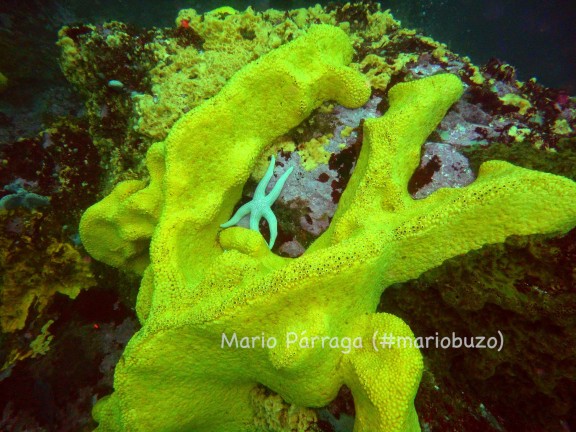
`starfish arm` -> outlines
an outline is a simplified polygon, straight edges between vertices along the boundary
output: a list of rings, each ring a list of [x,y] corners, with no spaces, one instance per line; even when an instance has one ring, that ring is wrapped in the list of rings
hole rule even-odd
[[[257,210],[258,209],[252,209],[252,211],[250,217],[250,229],[259,232],[259,223],[262,216],[262,212]]]
[[[274,187],[266,197],[267,200],[270,206],[271,205],[273,204],[279,196],[284,185],[287,179],[290,175],[294,169],[295,168],[291,167],[279,178]]]
[[[245,215],[249,214],[252,210],[252,202],[248,202],[240,207],[230,220],[225,223],[220,225],[220,227],[225,228],[227,228],[237,224]]]
[[[275,242],[277,235],[277,221],[276,217],[270,207],[263,212],[263,216],[267,221],[269,226],[270,238],[269,245],[269,249],[273,249],[272,248]]]
[[[255,199],[260,196],[264,197],[267,186],[271,179],[273,175],[275,164],[275,158],[273,155],[270,160],[269,166],[264,176],[261,180],[257,186],[254,195]]]

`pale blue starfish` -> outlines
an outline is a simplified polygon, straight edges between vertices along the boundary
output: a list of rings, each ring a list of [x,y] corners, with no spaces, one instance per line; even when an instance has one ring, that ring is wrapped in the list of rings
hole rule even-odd
[[[265,193],[267,186],[273,175],[276,157],[272,156],[269,166],[264,176],[257,186],[252,201],[241,206],[230,220],[219,226],[226,228],[235,225],[246,215],[250,213],[250,229],[259,231],[259,221],[263,216],[267,221],[269,226],[270,236],[269,248],[272,249],[277,236],[277,220],[271,208],[271,206],[276,200],[280,194],[285,182],[294,169],[291,166],[278,180],[273,188],[267,196]]]

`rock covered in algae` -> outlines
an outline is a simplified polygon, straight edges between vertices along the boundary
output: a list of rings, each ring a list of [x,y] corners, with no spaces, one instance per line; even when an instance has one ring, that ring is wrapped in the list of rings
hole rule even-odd
[[[222,13],[204,17],[210,28],[204,30],[218,37],[217,30],[241,21],[244,14],[277,19],[286,19],[286,27],[292,26],[292,22],[302,31],[311,21],[310,17],[317,21],[331,20],[348,22],[341,27],[349,31],[357,50],[354,60],[368,77],[376,94],[381,91],[382,103],[377,107],[381,114],[387,110],[391,74],[393,82],[414,80],[443,71],[454,71],[468,86],[465,95],[431,138],[430,142],[451,146],[458,151],[462,146],[471,146],[479,155],[487,145],[500,142],[517,144],[521,147],[540,149],[541,154],[548,154],[557,150],[563,153],[559,139],[574,134],[574,100],[562,97],[560,92],[542,88],[533,79],[523,84],[516,81],[511,66],[493,62],[480,69],[471,64],[468,59],[456,56],[440,44],[401,28],[387,17],[386,34],[373,25],[379,12],[358,5],[324,10],[315,8],[290,12],[288,19],[272,11],[262,14],[252,12],[232,14]],[[173,44],[165,57],[168,71],[162,77],[165,81],[173,78],[181,81],[172,87],[171,107],[163,104],[167,100],[153,93],[133,94],[131,100],[143,101],[126,110],[98,90],[101,100],[90,113],[97,120],[99,116],[109,121],[117,117],[123,122],[111,121],[114,131],[99,142],[103,144],[100,148],[105,160],[122,161],[122,169],[127,167],[141,173],[138,163],[142,147],[131,145],[124,147],[125,143],[134,142],[136,136],[146,144],[154,134],[162,138],[177,117],[172,111],[183,113],[191,109],[188,103],[179,103],[187,98],[178,92],[179,85],[196,84],[202,80],[186,79],[186,62],[178,63],[182,68],[169,68],[173,62],[170,56],[186,44],[200,46],[201,41],[198,35],[203,28],[196,18],[198,14],[188,11],[179,15],[177,32],[186,42]],[[350,151],[333,163],[346,167],[334,178],[334,169],[328,170],[325,163],[326,155],[319,143],[327,143],[334,134],[335,117],[327,105],[328,115],[319,111],[311,115],[311,121],[298,132],[288,133],[291,140],[279,139],[280,143],[292,141],[307,158],[307,165],[319,156],[318,167],[323,170],[306,179],[311,188],[329,177],[334,199],[332,203],[326,201],[325,208],[316,205],[310,206],[305,196],[284,203],[283,219],[289,221],[295,212],[301,224],[286,223],[285,242],[293,242],[301,227],[312,227],[314,237],[301,240],[307,246],[326,229],[356,161],[361,142],[361,128],[351,126],[358,139],[350,143]],[[429,185],[419,183],[430,191],[438,188],[438,183],[434,184],[435,172],[444,173],[446,168],[441,164],[427,177],[433,181]],[[223,37],[227,43],[245,43],[232,32]],[[210,97],[202,94],[203,88],[216,88],[224,84],[225,79],[215,86],[208,86],[197,89],[193,96]],[[254,37],[252,32],[236,28],[242,39]],[[124,36],[124,41],[129,44],[139,36],[135,34]],[[135,124],[141,125],[135,136],[130,127]],[[301,254],[305,248],[295,246],[295,255]],[[81,33],[76,44],[86,43]],[[288,147],[285,155],[290,159],[292,150]],[[321,129],[323,133],[312,135],[314,129]],[[423,168],[432,169],[435,165],[425,164]],[[502,154],[498,158],[515,161]],[[264,165],[266,155],[262,155],[260,165]],[[308,143],[312,143],[316,148],[306,149]],[[146,118],[146,110],[155,113]],[[380,52],[386,48],[386,59]],[[245,196],[251,193],[248,187]],[[308,222],[307,215],[314,223]],[[363,32],[366,37],[358,37]],[[115,31],[111,26],[108,31]]]
[[[388,285],[412,279],[450,258],[486,244],[502,242],[509,235],[564,231],[576,225],[576,184],[565,178],[520,168],[499,160],[484,163],[475,182],[464,189],[443,189],[420,201],[414,200],[406,189],[420,158],[420,147],[464,90],[455,75],[443,74],[396,85],[388,92],[389,107],[384,116],[365,121],[362,151],[330,226],[298,260],[282,259],[268,251],[259,232],[234,227],[219,233],[221,222],[227,220],[261,151],[308,116],[323,100],[333,99],[354,109],[370,98],[363,75],[347,66],[353,56],[346,34],[333,26],[317,26],[301,37],[240,70],[216,97],[178,120],[165,141],[155,144],[148,153],[151,183],[121,182],[110,195],[90,208],[83,216],[80,233],[88,251],[100,260],[144,274],[137,308],[143,328],[130,342],[115,374],[115,393],[100,402],[94,413],[102,431],[152,427],[167,430],[186,426],[204,430],[250,430],[255,413],[248,396],[261,383],[294,404],[311,407],[324,405],[334,398],[343,384],[350,386],[356,404],[356,431],[420,430],[413,402],[423,365],[416,346],[381,351],[361,344],[379,329],[412,341],[414,336],[404,322],[391,315],[374,313],[380,294]],[[254,341],[252,334],[279,334],[293,328],[313,330],[314,334],[331,334],[336,340],[354,333],[361,340],[354,351],[326,351],[317,346],[236,346],[231,353],[215,350],[223,334],[241,333],[241,340]],[[219,416],[223,397],[228,402],[226,416]],[[192,358],[182,358],[193,346],[197,354]],[[269,112],[281,101],[281,112]],[[261,91],[273,81],[274,91]],[[191,144],[189,136],[201,138]],[[153,394],[141,390],[153,387]]]

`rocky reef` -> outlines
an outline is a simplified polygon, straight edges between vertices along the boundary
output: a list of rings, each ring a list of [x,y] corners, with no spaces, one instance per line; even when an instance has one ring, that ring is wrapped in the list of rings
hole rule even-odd
[[[374,2],[283,11],[221,8],[202,15],[191,9],[180,11],[173,27],[144,29],[118,22],[68,25],[59,31],[62,71],[86,102],[82,118],[53,118],[42,134],[2,143],[0,154],[1,199],[8,204],[2,210],[2,315],[3,393],[13,399],[4,409],[3,427],[25,424],[32,431],[59,428],[68,416],[79,419],[73,430],[94,428],[88,416],[93,397],[112,393],[111,370],[126,343],[138,327],[132,308],[146,328],[149,315],[168,307],[152,283],[148,250],[165,198],[159,198],[165,153],[156,143],[170,141],[170,132],[228,86],[233,76],[252,63],[303,37],[314,24],[337,26],[351,41],[349,69],[364,77],[371,91],[361,103],[350,104],[323,94],[281,133],[269,134],[265,145],[242,157],[251,159],[225,199],[227,209],[209,213],[216,224],[250,199],[273,154],[278,159],[272,185],[289,166],[295,168],[273,209],[278,221],[278,238],[266,265],[273,269],[283,259],[304,259],[334,234],[339,215],[351,206],[347,198],[357,186],[353,178],[363,171],[362,154],[367,152],[367,124],[391,111],[391,89],[447,73],[457,76],[463,84],[463,94],[419,143],[404,186],[417,206],[447,191],[465,191],[482,181],[482,164],[493,159],[575,180],[576,101],[563,91],[543,87],[534,79],[519,83],[513,67],[495,59],[480,67],[435,41],[403,26]],[[474,245],[418,277],[393,279],[381,298],[375,296],[371,313],[394,314],[418,336],[459,334],[468,336],[504,334],[503,351],[423,348],[424,368],[420,387],[413,400],[423,430],[564,430],[576,426],[573,405],[576,395],[574,341],[576,326],[574,232],[569,227],[516,232],[493,215],[479,219],[509,234],[520,234],[499,245]],[[330,392],[330,398],[308,404],[272,381],[261,382],[250,392],[255,424],[263,430],[351,430],[352,417],[366,414],[353,383]],[[140,194],[129,207],[143,217],[121,233],[132,241],[114,260],[95,251],[88,232],[80,241],[77,227],[83,210],[112,192],[120,206],[131,194]],[[82,406],[69,402],[56,383],[64,378],[45,369],[64,362],[73,345],[82,346],[82,357],[94,374],[75,373],[66,383],[76,387]],[[213,239],[205,264],[216,257],[219,244],[255,257],[264,254],[257,237],[234,228]],[[38,400],[57,394],[47,416],[10,391],[17,383]],[[526,227],[552,219],[564,208],[551,195],[548,212],[530,214],[519,223]],[[197,149],[203,141],[212,143],[211,153],[227,154],[200,127],[185,135],[187,145]],[[259,120],[285,117],[286,107],[260,102]],[[136,304],[138,278],[95,262],[84,248],[98,259],[145,276]],[[531,190],[539,184],[509,176],[501,187]],[[214,307],[208,287],[193,297],[201,309]],[[127,365],[117,371],[117,392],[132,375]],[[465,219],[443,234],[449,239],[461,237]],[[119,425],[125,420],[108,405],[96,416],[100,420],[106,411]],[[326,297],[344,309],[348,299],[333,291]],[[318,388],[330,383],[330,371],[319,372]],[[232,170],[210,163],[210,169],[224,178]],[[539,208],[527,195],[515,205]],[[199,182],[215,185],[207,175],[195,170]],[[434,255],[425,243],[415,256]],[[525,234],[560,230],[565,233],[531,236]],[[318,300],[307,299],[300,306],[304,311]],[[270,79],[260,93],[270,93],[274,86]],[[267,242],[268,226],[262,221],[260,231]],[[96,314],[88,312],[90,304],[101,303]],[[350,235],[343,223],[338,239]],[[251,93],[245,104],[254,104],[258,95]],[[374,292],[382,292],[387,283],[380,281]],[[177,192],[180,199],[198,191]],[[158,187],[147,199],[141,193]],[[101,238],[104,224],[93,231]]]

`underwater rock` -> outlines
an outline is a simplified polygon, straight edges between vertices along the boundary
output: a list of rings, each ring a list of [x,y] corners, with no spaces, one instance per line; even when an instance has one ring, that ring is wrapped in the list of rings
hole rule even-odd
[[[391,314],[375,314],[375,301],[390,284],[407,281],[455,256],[513,235],[564,232],[576,225],[576,184],[565,178],[518,167],[500,160],[483,163],[475,181],[466,188],[442,188],[423,200],[413,200],[406,188],[420,157],[421,146],[465,89],[454,74],[441,74],[395,85],[388,93],[389,106],[384,116],[365,120],[361,153],[328,229],[297,259],[284,259],[272,254],[258,230],[233,227],[222,231],[262,150],[307,118],[323,99],[334,99],[353,109],[367,103],[370,95],[362,74],[348,66],[353,54],[347,34],[335,26],[311,26],[307,33],[240,70],[214,98],[180,118],[164,141],[155,143],[146,154],[151,182],[125,181],[84,213],[80,226],[81,238],[90,255],[107,264],[137,272],[143,277],[136,309],[143,328],[133,337],[115,371],[115,392],[99,402],[94,411],[101,430],[126,430],[130,428],[176,429],[183,423],[198,430],[251,430],[256,411],[250,396],[261,384],[298,406],[309,407],[327,405],[345,384],[351,389],[356,409],[355,428],[359,431],[416,431],[420,429],[413,402],[423,365],[416,345],[394,345],[383,351],[363,344],[362,340],[380,330],[413,341],[409,328]],[[333,339],[356,333],[354,350],[337,352],[301,343],[296,348],[277,344],[276,337],[296,326],[317,336],[331,334]],[[311,305],[312,315],[303,307],[286,307],[301,304]],[[221,415],[223,397],[227,400],[226,416]],[[273,81],[275,91],[260,92]],[[181,354],[195,349],[194,358]],[[272,161],[266,176],[271,176],[274,166]],[[282,109],[271,113],[280,100]],[[254,334],[262,335],[256,347]],[[201,137],[190,144],[189,136]]]
[[[274,209],[278,219],[279,235],[275,251],[286,257],[306,256],[308,248],[328,230],[358,163],[362,148],[365,118],[380,116],[390,110],[389,90],[396,85],[448,72],[458,75],[467,89],[426,142],[410,184],[414,197],[444,193],[445,188],[466,185],[484,161],[496,159],[573,178],[576,101],[564,92],[543,87],[534,80],[518,82],[513,67],[495,59],[481,68],[435,41],[403,27],[375,3],[362,3],[282,11],[237,11],[227,8],[203,14],[190,9],[180,12],[173,28],[143,29],[117,22],[69,25],[60,32],[61,64],[66,76],[86,99],[85,123],[79,128],[55,131],[0,147],[0,184],[8,184],[18,177],[38,183],[37,195],[52,197],[51,205],[30,213],[19,207],[1,218],[14,258],[8,265],[28,276],[19,260],[36,253],[41,265],[48,265],[47,247],[54,242],[66,250],[71,247],[87,261],[78,239],[77,222],[81,211],[126,179],[140,189],[153,182],[146,169],[145,153],[155,141],[164,140],[175,121],[216,95],[239,69],[304,34],[311,24],[325,23],[341,27],[351,38],[355,51],[351,67],[363,73],[373,89],[367,106],[350,110],[332,102],[325,103],[258,155],[237,205],[249,200],[271,154],[278,154],[278,175],[292,165],[296,169]],[[571,234],[564,238],[518,240],[519,246],[488,247],[449,262],[398,289],[387,290],[380,311],[394,312],[408,322],[417,335],[428,335],[438,328],[468,333],[500,329],[512,338],[511,349],[500,356],[488,351],[424,352],[428,367],[415,401],[422,426],[428,430],[485,430],[552,429],[561,425],[576,425],[569,408],[574,397],[573,358],[565,349],[565,339],[547,335],[575,331],[566,313],[574,310],[569,277],[563,269],[572,270]],[[30,342],[42,349],[53,335],[47,354],[58,352],[61,322],[46,307],[42,313],[30,307],[25,328],[3,338],[15,378],[22,377],[17,358],[31,353]],[[279,395],[265,390],[259,418],[269,428],[285,428],[290,419],[304,419],[310,428],[336,431],[338,407],[354,405],[350,394],[342,391],[325,412],[313,413],[282,401]],[[120,281],[114,270],[89,262],[98,287],[115,286],[123,302],[133,295],[134,282]],[[72,409],[47,403],[37,416],[56,410],[60,419],[79,410],[86,420],[92,396],[111,392],[109,384],[96,392],[88,385],[78,391],[82,404]],[[148,247],[151,229],[135,233],[140,271],[149,261],[144,252]],[[105,365],[93,364],[93,371],[109,369],[118,356],[105,354]],[[144,207],[143,218],[155,225],[159,214]],[[43,380],[36,385],[46,401],[51,387]],[[124,83],[122,92],[107,86],[112,79]],[[59,306],[63,297],[57,294],[47,303]],[[196,145],[203,133],[188,137],[190,145]],[[84,341],[92,337],[86,327],[78,339]],[[559,280],[542,268],[557,269]],[[43,326],[53,318],[55,322],[42,334]],[[8,407],[10,421],[19,415]],[[277,108],[262,115],[281,115]],[[537,418],[528,418],[525,412],[538,412]],[[349,416],[340,425],[350,428]],[[3,126],[13,120],[2,116]],[[266,238],[265,223],[259,228]],[[29,412],[20,411],[22,420]]]

